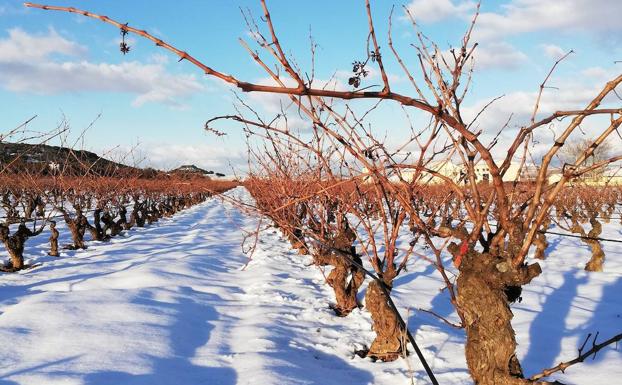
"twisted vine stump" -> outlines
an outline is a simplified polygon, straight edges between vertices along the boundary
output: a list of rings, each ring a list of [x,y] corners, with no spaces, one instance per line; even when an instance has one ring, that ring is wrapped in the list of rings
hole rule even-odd
[[[92,226],[84,216],[84,223],[86,227],[89,231],[91,235],[91,239],[95,241],[107,241],[110,237],[106,233],[102,227],[101,224],[102,213],[103,209],[97,207],[94,211],[94,217],[93,221],[94,223]]]
[[[538,232],[534,239],[533,245],[536,247],[534,258],[544,260],[546,256],[546,249],[548,248],[549,244],[547,240],[545,231],[548,229],[551,223],[551,219],[544,221],[542,225],[542,231]]]
[[[66,249],[73,250],[82,249],[86,249],[87,247],[84,241],[84,234],[87,228],[87,224],[88,222],[80,210],[76,210],[76,217],[72,218],[66,210],[59,208],[69,229],[72,236],[73,244],[65,246]]]
[[[469,250],[462,259],[459,268],[460,273],[457,282],[457,304],[465,319],[467,340],[465,348],[468,367],[472,377],[477,385],[508,385],[533,384],[533,382],[523,378],[522,368],[516,356],[516,344],[515,335],[511,322],[513,315],[509,304],[519,298],[521,291],[521,286],[527,284],[542,272],[539,264],[523,265],[515,268],[509,258]]]
[[[12,272],[21,270],[27,267],[24,263],[24,259],[23,255],[25,243],[29,237],[37,235],[41,233],[42,229],[33,232],[22,222],[14,234],[10,236],[9,227],[4,224],[0,224],[0,239],[4,244],[10,256],[10,266],[4,271]]]
[[[581,241],[589,246],[592,254],[591,258],[587,263],[585,267],[585,271],[598,272],[602,272],[605,259],[605,255],[601,244],[597,238],[602,234],[602,224],[596,219],[597,213],[591,213],[589,222],[592,228],[587,234],[577,219],[573,219],[573,225],[570,230],[574,233],[581,235]]]
[[[356,238],[356,234],[346,225],[334,238],[330,240],[328,247],[321,248],[319,252],[314,255],[314,264],[321,266],[334,266],[327,278],[327,282],[332,289],[335,295],[336,303],[330,306],[338,316],[343,317],[347,316],[353,310],[360,307],[357,297],[357,293],[365,278],[364,272],[357,266],[362,264],[360,257],[356,253],[353,244]]]
[[[56,228],[56,222],[51,220],[50,225],[50,230],[51,234],[49,238],[50,244],[50,252],[48,252],[48,256],[59,257],[60,255],[58,249],[58,244],[59,232]]]
[[[602,231],[602,226],[600,222],[594,217],[590,218],[590,223],[592,227],[588,234],[588,239],[581,239],[590,246],[592,254],[590,261],[586,264],[585,269],[587,271],[598,272],[602,272],[605,259],[605,254],[603,250],[600,242],[596,239],[601,235]]]
[[[379,281],[372,281],[368,286],[365,298],[365,304],[372,317],[372,329],[376,332],[376,337],[369,348],[367,352],[366,356],[376,360],[380,360],[385,362],[394,361],[405,353],[407,340],[405,336],[405,332],[400,325],[397,317],[389,305],[388,300],[381,287]],[[385,286],[389,292],[392,286],[385,284]]]
[[[336,314],[342,317],[346,316],[353,310],[360,307],[357,297],[357,293],[365,278],[364,272],[344,257],[336,258],[333,269],[327,278],[328,283],[334,290],[336,300],[336,304],[332,307]],[[354,262],[362,264],[361,258],[353,253]]]
[[[105,234],[109,234],[110,238],[118,235],[123,231],[123,227],[116,222],[114,220],[111,214],[107,211],[101,216],[101,220],[104,224],[103,233]]]
[[[121,205],[120,207],[119,205],[118,213],[119,219],[116,223],[118,227],[122,228],[124,230],[129,230],[131,226],[130,225],[127,219],[127,210],[125,206]]]

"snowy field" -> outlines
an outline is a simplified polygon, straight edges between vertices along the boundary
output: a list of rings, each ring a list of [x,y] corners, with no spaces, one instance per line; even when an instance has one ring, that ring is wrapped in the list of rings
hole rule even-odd
[[[374,363],[353,353],[373,340],[369,315],[363,309],[341,319],[327,307],[333,296],[320,270],[306,257],[295,254],[277,231],[265,231],[251,262],[241,251],[242,229],[253,230],[258,221],[215,198],[145,228],[133,229],[107,243],[90,242],[86,251],[65,251],[60,258],[46,257],[48,231],[28,242],[25,255],[40,266],[20,273],[0,275],[0,385],[95,384],[210,384],[425,384],[429,382],[415,355],[389,363]],[[590,255],[588,248],[576,239],[549,235],[549,260],[542,262],[544,273],[524,289],[522,302],[513,305],[519,355],[527,376],[573,357],[587,333],[599,331],[602,340],[622,331],[622,245],[604,242],[606,256],[605,273],[588,273],[582,270]],[[425,308],[455,320],[438,272],[423,259],[412,259],[408,269],[395,282],[394,297],[441,384],[470,384],[463,353],[464,333],[416,309]],[[622,348],[608,347],[589,362],[571,367],[566,374],[552,377],[570,384],[622,384]],[[622,226],[618,220],[604,226],[603,238],[622,238]]]

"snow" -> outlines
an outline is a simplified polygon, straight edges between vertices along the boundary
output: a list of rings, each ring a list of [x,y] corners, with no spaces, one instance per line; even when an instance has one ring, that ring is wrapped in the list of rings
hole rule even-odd
[[[312,265],[309,257],[295,254],[277,230],[265,231],[250,262],[241,249],[243,229],[252,230],[257,226],[257,219],[218,199],[213,199],[144,228],[134,229],[106,243],[90,242],[87,251],[64,251],[60,258],[47,257],[47,232],[30,240],[25,254],[32,257],[29,262],[42,264],[34,269],[0,276],[0,385],[29,384],[211,384],[425,384],[430,383],[414,354],[391,363],[375,363],[354,355],[354,351],[373,341],[369,315],[363,308],[341,319],[327,307],[333,296],[320,269]],[[549,260],[542,262],[544,273],[523,289],[522,302],[513,305],[519,356],[528,375],[573,357],[587,333],[600,331],[600,341],[622,331],[622,248],[616,243],[604,243],[607,260],[604,273],[589,273],[582,270],[591,253],[578,239],[550,236]],[[407,271],[395,280],[394,298],[441,384],[471,384],[463,355],[464,333],[417,309],[430,309],[453,320],[457,319],[438,273],[424,259],[412,259]],[[573,384],[622,383],[622,352],[610,346],[588,362],[569,368],[566,374],[552,377]],[[604,225],[604,238],[622,238],[619,222]],[[68,235],[59,221],[60,234]]]

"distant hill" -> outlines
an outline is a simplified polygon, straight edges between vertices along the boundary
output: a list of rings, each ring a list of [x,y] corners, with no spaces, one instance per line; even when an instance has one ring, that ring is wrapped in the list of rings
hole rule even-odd
[[[45,145],[35,145],[29,144],[0,142],[0,172],[17,173],[29,173],[33,175],[55,175],[59,174],[77,176],[87,175],[110,176],[116,176],[150,178],[163,177],[170,175],[189,178],[199,176],[213,178],[224,178],[225,174],[205,170],[194,165],[183,165],[173,170],[166,172],[151,168],[136,168],[106,159],[92,152],[83,150],[74,150],[64,147]]]
[[[123,175],[135,175],[148,176],[159,172],[153,169],[149,170],[132,167],[103,158],[92,152],[81,150],[74,150],[67,148],[40,144],[36,145],[21,143],[12,143],[0,142],[0,171],[16,173],[30,172],[35,175],[52,175],[61,173],[65,175],[98,175],[102,176]]]
[[[225,177],[225,174],[220,173],[212,171],[208,171],[198,167],[194,165],[183,165],[168,172],[169,174],[188,177],[201,176],[213,178],[214,177]]]
[[[210,172],[198,167],[194,165],[183,165],[179,167],[170,171],[169,170],[169,174],[184,174],[207,175],[214,172]]]

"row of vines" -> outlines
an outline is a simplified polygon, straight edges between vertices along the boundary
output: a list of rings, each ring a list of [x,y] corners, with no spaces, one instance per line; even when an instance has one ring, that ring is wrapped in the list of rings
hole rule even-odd
[[[135,227],[143,227],[204,201],[214,194],[221,193],[233,187],[237,183],[213,181],[202,177],[190,179],[169,178],[165,180],[158,179],[121,178],[92,176],[78,177],[35,177],[23,174],[6,173],[0,179],[0,206],[3,214],[0,223],[0,239],[10,257],[8,264],[0,268],[4,272],[12,272],[31,267],[25,264],[24,250],[28,239],[41,234],[45,229],[49,228],[50,256],[59,257],[61,248],[74,250],[87,248],[85,234],[89,233],[91,241],[105,241]],[[59,245],[59,231],[56,225],[58,220],[63,220],[71,236],[71,244]]]
[[[282,175],[268,174],[254,175],[244,183],[252,196],[260,213],[270,219],[274,227],[280,229],[298,254],[311,255],[316,266],[331,268],[325,282],[332,288],[334,297],[326,299],[337,316],[346,317],[352,310],[364,307],[357,299],[365,290],[365,309],[370,312],[376,337],[368,349],[356,353],[376,360],[391,361],[407,354],[407,329],[389,298],[396,277],[406,270],[409,258],[422,258],[434,266],[445,282],[446,289],[460,321],[455,322],[431,313],[452,327],[465,328],[469,316],[460,305],[460,294],[456,291],[457,266],[461,266],[463,262],[472,263],[466,255],[473,250],[465,241],[471,224],[459,218],[465,218],[464,202],[449,191],[445,185],[417,185],[415,209],[419,217],[428,218],[427,225],[436,227],[441,235],[427,243],[423,241],[413,218],[400,212],[386,191],[376,196],[374,187],[356,180],[342,180],[337,187],[310,174],[287,178]],[[599,238],[604,224],[622,224],[622,187],[573,186],[562,191],[554,203],[554,208],[544,221],[543,230],[538,233],[531,251],[535,259],[544,260],[547,256],[549,229],[555,229],[564,233],[553,232],[554,236],[576,236],[589,247],[592,256],[586,255],[585,270],[596,272],[603,271],[605,258],[602,242],[612,240]],[[521,282],[503,281],[502,274],[510,269],[502,258],[491,260],[498,275],[486,277],[495,281],[502,294],[496,302],[485,303],[511,319],[510,305],[521,298]],[[386,245],[374,230],[387,225],[387,221],[391,222],[391,233],[385,235],[389,241]],[[475,269],[479,278],[484,278],[483,266],[474,264],[468,268]],[[523,184],[520,189],[525,196],[532,192],[533,184]],[[523,375],[517,360],[513,356],[512,369],[517,374]],[[527,280],[539,271],[527,269],[522,279]],[[492,194],[491,187],[482,189],[484,200]],[[444,258],[441,252],[444,242],[451,258]],[[506,249],[517,249],[521,244],[507,244]],[[425,254],[424,249],[433,250],[433,257]],[[479,285],[471,290],[481,290]],[[399,186],[404,190],[410,186]]]

